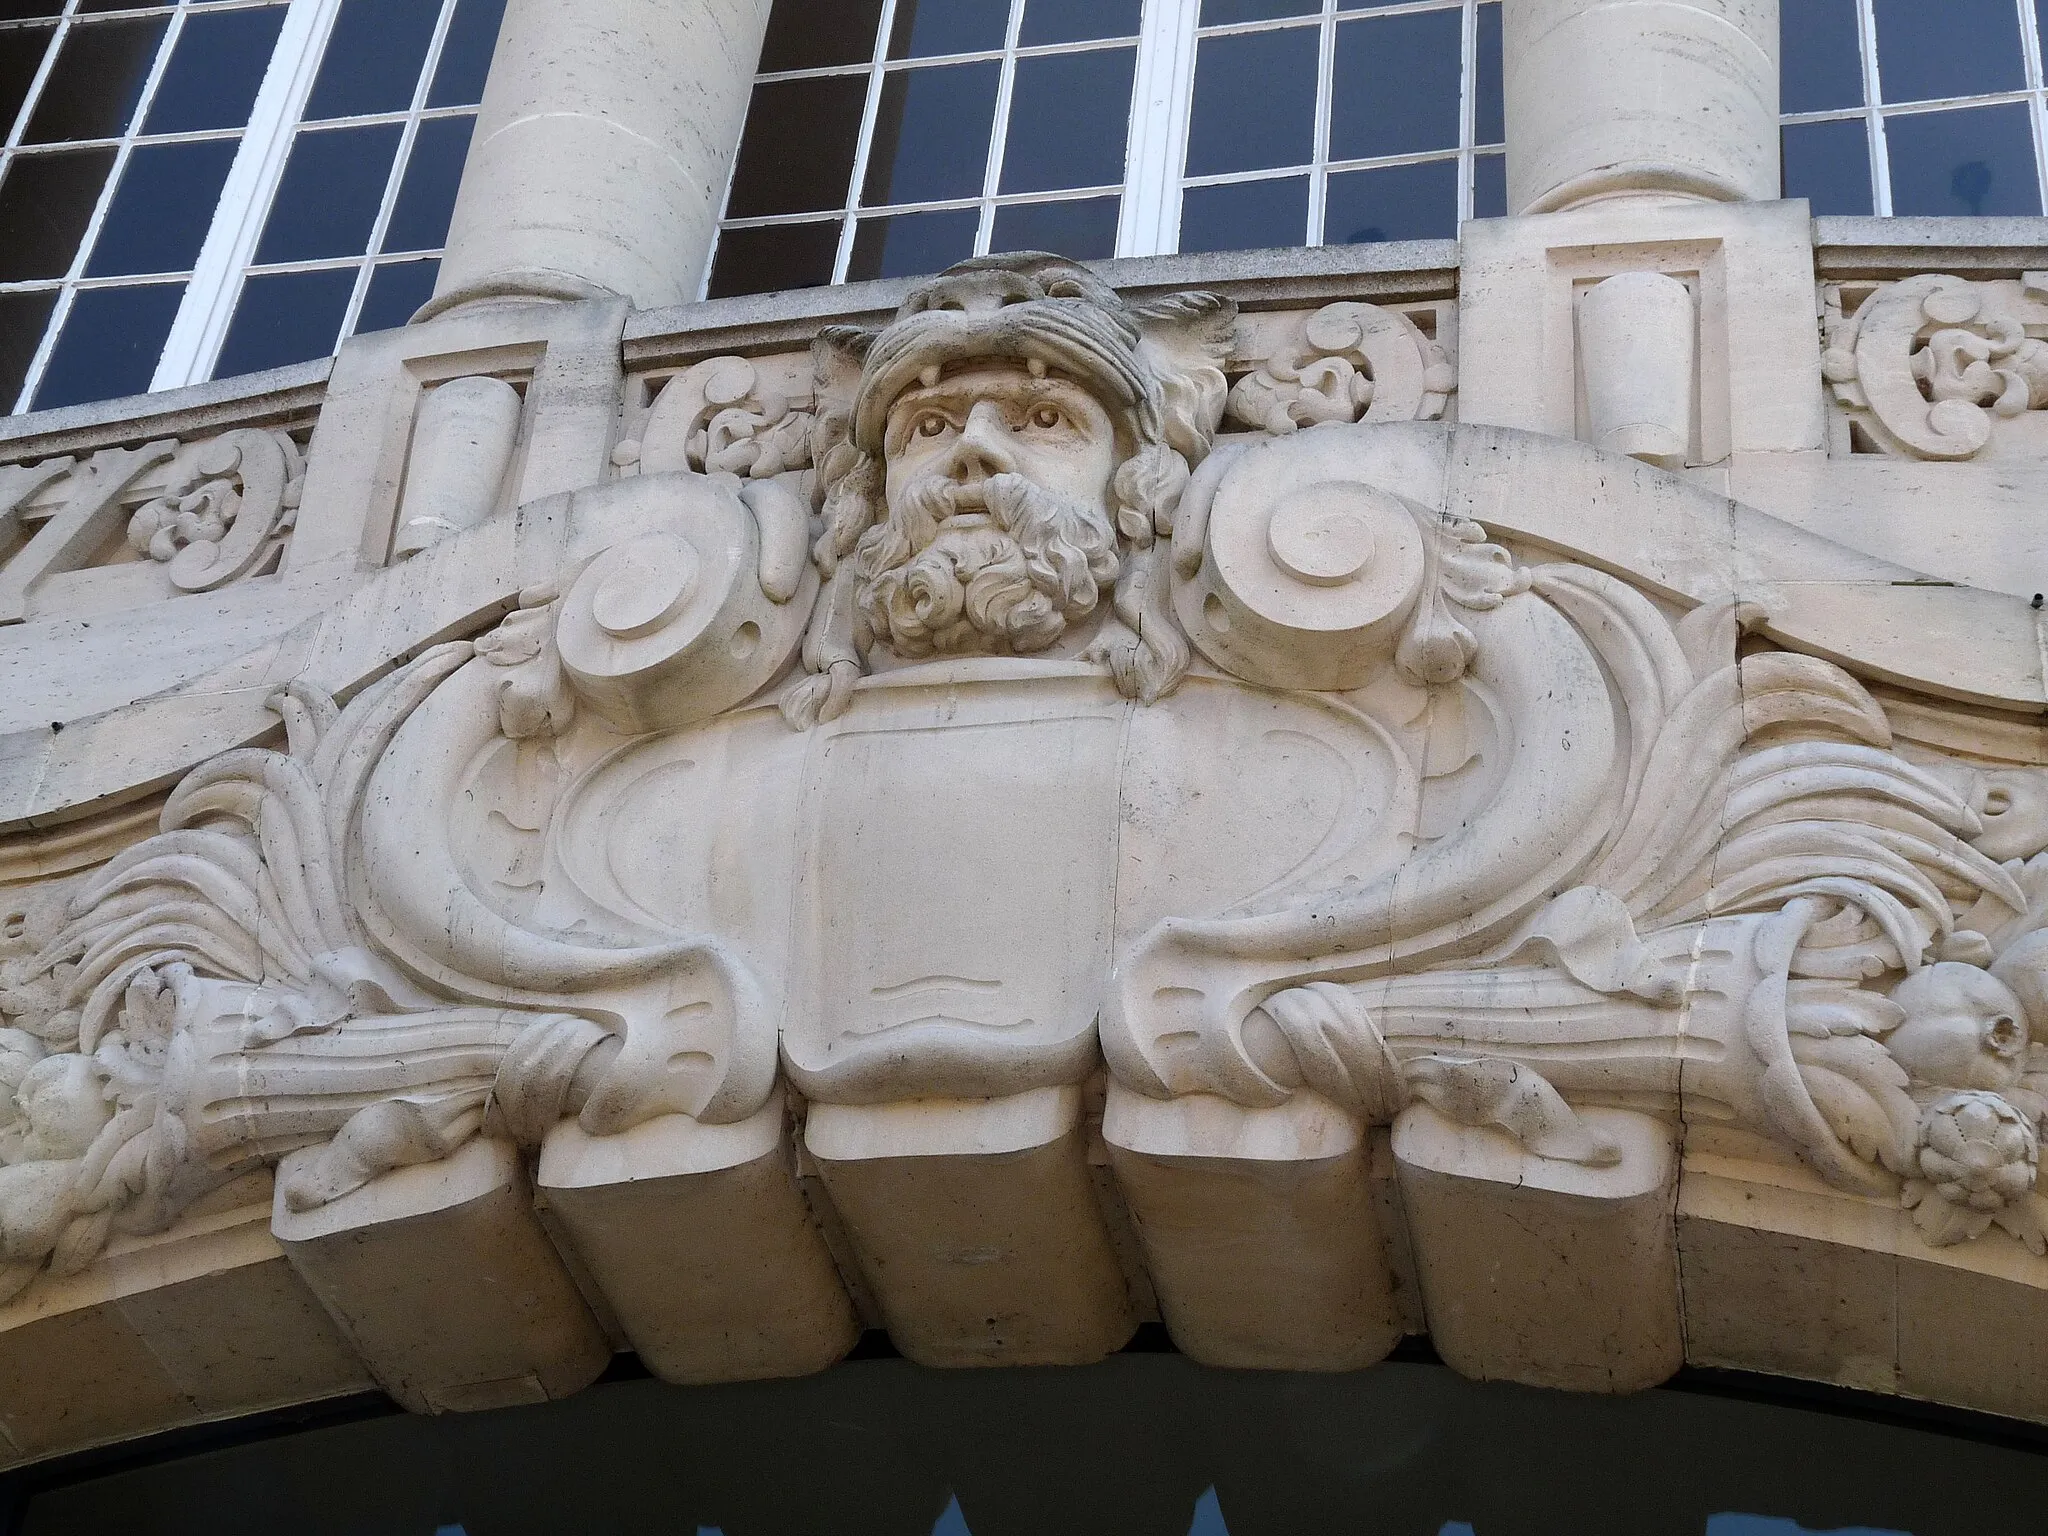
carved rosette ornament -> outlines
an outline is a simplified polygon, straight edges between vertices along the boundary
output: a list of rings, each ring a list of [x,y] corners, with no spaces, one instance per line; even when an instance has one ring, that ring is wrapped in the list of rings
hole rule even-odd
[[[1222,435],[1233,306],[1205,293],[1128,304],[1078,265],[1035,254],[968,261],[917,289],[887,327],[820,337],[813,424],[731,359],[680,376],[660,398],[634,475],[601,487],[605,548],[540,586],[486,636],[431,648],[346,703],[298,686],[277,698],[287,745],[219,757],[175,789],[155,837],[8,912],[0,943],[0,1244],[7,1290],[90,1261],[112,1234],[159,1230],[210,1188],[297,1151],[283,1202],[302,1211],[483,1134],[535,1145],[565,1117],[600,1139],[667,1115],[732,1126],[765,1111],[782,1080],[820,1107],[1003,1099],[1082,1084],[1106,1064],[1117,1095],[1267,1109],[1313,1099],[1362,1126],[1423,1103],[1455,1125],[1495,1127],[1536,1157],[1600,1169],[1625,1155],[1593,1109],[1621,1105],[1730,1124],[1788,1151],[1838,1188],[1905,1204],[1930,1243],[1966,1242],[1995,1225],[2043,1250],[2039,1152],[2048,1086],[2048,833],[2012,807],[2041,800],[2039,778],[1908,762],[1871,694],[1830,661],[1736,645],[1748,609],[1729,598],[1677,614],[1612,573],[1518,555],[1442,504],[1441,427],[1355,420],[1394,395],[1443,398],[1442,356],[1364,305],[1331,305],[1302,329],[1311,352],[1229,396],[1264,431]],[[1919,328],[1976,323],[1939,278],[1908,294]],[[194,490],[185,549],[242,536]],[[1866,342],[1892,324],[1865,306]]]

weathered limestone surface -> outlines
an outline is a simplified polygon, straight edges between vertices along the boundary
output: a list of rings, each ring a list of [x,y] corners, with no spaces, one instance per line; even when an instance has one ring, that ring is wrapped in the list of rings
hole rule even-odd
[[[503,20],[430,311],[495,297],[574,299],[607,292],[651,308],[693,296],[702,277],[768,16],[768,0],[669,0],[511,0]]]
[[[1778,195],[1778,6],[1775,0],[1504,0],[1503,36],[1508,132],[1508,206],[1517,213],[1540,213],[1618,198],[1772,199]]]
[[[11,426],[0,488],[0,1452],[22,1461],[172,1425],[379,1385],[412,1408],[444,1412],[574,1392],[622,1346],[677,1382],[822,1370],[871,1325],[934,1365],[1088,1361],[1157,1316],[1190,1356],[1240,1368],[1363,1369],[1417,1330],[1468,1375],[1607,1392],[1651,1386],[1685,1361],[1782,1373],[2048,1421],[2048,1197],[2037,1184],[2048,1080],[2048,705],[2031,517],[2048,464],[2048,223],[1952,237],[1814,226],[1802,204],[1751,202],[1753,100],[1702,141],[1719,181],[1664,159],[1656,134],[1601,148],[1510,92],[1545,213],[1467,226],[1461,246],[1079,266],[1042,254],[970,262],[927,282],[660,309],[686,292],[687,209],[650,195],[647,226],[589,224],[590,251],[531,260],[634,298],[470,305],[347,345],[320,389],[298,379]],[[510,253],[537,201],[480,202],[495,162],[479,151],[457,244]],[[1672,27],[1752,71],[1764,11],[1670,5]],[[1554,24],[1591,49],[1625,8],[1582,4]],[[1674,65],[1673,101],[1723,100]],[[510,146],[516,68],[492,81]],[[545,8],[514,4],[510,48]]]

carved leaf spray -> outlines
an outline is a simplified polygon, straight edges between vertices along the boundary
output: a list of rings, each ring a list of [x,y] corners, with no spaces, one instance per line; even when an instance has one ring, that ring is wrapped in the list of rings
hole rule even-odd
[[[1221,301],[1193,295],[1134,314],[1077,268],[1027,257],[975,263],[919,294],[896,330],[821,346],[817,541],[792,536],[794,455],[762,445],[745,488],[708,467],[719,409],[762,418],[714,450],[730,456],[787,420],[708,370],[678,418],[683,461],[606,487],[608,544],[475,642],[436,647],[339,708],[303,687],[280,698],[288,749],[228,753],[178,786],[156,837],[20,912],[2,945],[0,1244],[7,1287],[88,1263],[112,1233],[158,1231],[203,1194],[302,1147],[322,1147],[282,1197],[304,1209],[485,1133],[533,1144],[566,1115],[604,1136],[666,1113],[731,1124],[762,1108],[780,1072],[815,1102],[997,1096],[1086,1078],[1103,1058],[1120,1089],[1157,1098],[1202,1092],[1258,1109],[1310,1092],[1373,1124],[1418,1100],[1548,1157],[1601,1166],[1620,1154],[1573,1106],[1656,1103],[1780,1142],[1838,1188],[1906,1203],[1930,1242],[1962,1242],[1997,1224],[2041,1251],[2043,1198],[2034,1188],[2048,1077],[2048,836],[1987,815],[1984,785],[1901,758],[1877,703],[1840,667],[1784,652],[1736,656],[1746,605],[1710,602],[1675,621],[1620,579],[1572,564],[1530,564],[1430,502],[1442,429],[1327,423],[1276,437],[1222,438]],[[926,585],[953,649],[906,650],[883,591]],[[1037,596],[1063,622],[1036,650],[1010,618]]]

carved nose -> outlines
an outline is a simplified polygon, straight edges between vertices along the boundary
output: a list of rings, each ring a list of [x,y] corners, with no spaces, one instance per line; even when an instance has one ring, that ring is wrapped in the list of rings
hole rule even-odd
[[[999,474],[1016,472],[1016,463],[1010,444],[1010,435],[997,407],[992,402],[982,401],[972,409],[955,446],[951,469],[952,478],[965,482],[974,482]]]

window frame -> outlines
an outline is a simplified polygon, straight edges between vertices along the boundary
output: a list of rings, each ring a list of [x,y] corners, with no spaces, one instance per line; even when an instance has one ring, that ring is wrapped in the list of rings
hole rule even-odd
[[[1307,14],[1202,28],[1199,0],[1144,0],[1140,15],[1122,184],[1029,193],[999,193],[1016,65],[1020,59],[1085,53],[1119,45],[1121,38],[1019,47],[1025,5],[1012,4],[1000,48],[905,59],[888,57],[898,0],[883,0],[867,62],[755,73],[751,86],[803,79],[865,77],[865,93],[846,196],[835,210],[725,218],[739,156],[735,153],[720,200],[719,232],[840,222],[830,284],[846,283],[862,216],[979,207],[975,253],[989,250],[997,207],[1029,203],[1054,203],[1121,194],[1114,257],[1170,254],[1179,248],[1183,191],[1188,187],[1310,175],[1310,247],[1321,243],[1328,175],[1340,171],[1456,160],[1458,184],[1455,223],[1473,217],[1475,167],[1481,156],[1504,153],[1502,146],[1474,144],[1477,116],[1478,7],[1495,0],[1400,0],[1368,10],[1348,9],[1362,0],[1321,0]],[[1452,149],[1332,161],[1328,155],[1337,29],[1340,23],[1448,10],[1460,15],[1458,145]],[[1318,34],[1313,165],[1193,177],[1184,173],[1199,43],[1203,37],[1315,28]],[[979,196],[864,207],[862,197],[884,83],[890,74],[913,68],[993,60],[1001,64],[990,145]],[[694,290],[699,298],[708,296],[717,250],[715,241]]]
[[[1137,131],[1137,95],[1146,72],[1146,33],[1155,12],[1169,9],[1180,0],[1144,0],[1135,47],[1132,114],[1127,127],[1125,182],[1033,192],[1001,192],[1000,188],[1017,64],[1022,60],[1117,51],[1131,46],[1131,35],[1035,45],[1019,44],[1025,6],[1011,1],[1002,44],[990,49],[893,59],[888,56],[897,12],[897,0],[882,0],[873,49],[864,63],[754,73],[748,87],[807,79],[865,77],[863,104],[846,195],[837,209],[736,218],[724,217],[740,159],[736,147],[720,197],[719,238],[727,231],[840,222],[830,282],[846,283],[862,218],[973,208],[978,211],[975,250],[987,250],[999,207],[1080,201],[1110,195],[1124,196],[1125,208],[1119,213],[1118,254],[1123,254],[1124,225],[1128,217],[1128,177],[1132,162],[1131,135]],[[862,201],[883,90],[889,77],[919,69],[997,61],[999,70],[989,145],[984,161],[981,190],[973,196],[864,205]],[[715,239],[698,279],[696,293],[701,299],[707,291],[718,247]]]
[[[344,0],[288,0],[282,25],[217,201],[147,389],[154,393],[212,379],[248,276],[354,267],[354,284],[337,333],[342,341],[353,334],[372,281],[383,265],[439,259],[440,251],[381,251],[423,122],[478,114],[474,102],[433,108],[427,105],[460,0],[439,0],[435,24],[408,105],[391,111],[320,120],[322,129],[398,123],[402,130],[363,255],[258,264],[254,258]],[[29,411],[44,380],[78,292],[97,288],[136,287],[180,280],[177,273],[89,277],[83,276],[137,139],[153,144],[224,139],[237,130],[217,129],[158,135],[140,131],[186,20],[205,11],[174,10],[127,131],[114,140],[118,150],[65,276],[0,285],[5,292],[58,291],[17,396],[0,402],[0,415]],[[77,0],[66,0],[21,110],[0,141],[10,151],[19,142],[79,13]],[[170,0],[137,0],[138,10],[174,3]]]

